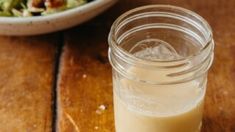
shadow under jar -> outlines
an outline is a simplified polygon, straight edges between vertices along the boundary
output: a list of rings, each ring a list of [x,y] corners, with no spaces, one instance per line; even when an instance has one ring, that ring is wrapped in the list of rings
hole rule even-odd
[[[205,20],[194,12],[178,7],[167,5],[150,5],[137,8],[127,12],[122,15],[114,22],[109,35],[109,59],[113,69],[113,84],[114,100],[115,122],[116,132],[200,132],[202,122],[203,105],[206,88],[207,78],[207,73],[213,61],[213,55],[214,45],[211,28]]]

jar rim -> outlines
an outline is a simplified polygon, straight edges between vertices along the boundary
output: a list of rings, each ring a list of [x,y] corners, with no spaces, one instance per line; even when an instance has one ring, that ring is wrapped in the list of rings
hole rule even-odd
[[[122,54],[123,54],[134,61],[140,61],[140,59],[142,63],[147,64],[160,62],[161,63],[178,62],[187,60],[191,60],[196,57],[200,55],[210,44],[213,44],[213,37],[212,30],[210,26],[206,20],[202,17],[196,13],[187,9],[181,7],[170,5],[165,5],[159,4],[161,5],[149,5],[138,7],[126,12],[117,18],[114,22],[111,28],[109,36],[109,43],[110,47],[116,50]],[[115,37],[115,29],[123,20],[127,16],[133,13],[146,9],[152,9],[150,8],[154,8],[171,9],[181,11],[190,15],[194,17],[199,20],[202,24],[202,25],[206,27],[206,31],[208,31],[208,35],[209,34],[202,48],[197,52],[196,53],[185,57],[173,59],[174,60],[147,60],[136,57],[131,54],[117,45],[119,45]]]

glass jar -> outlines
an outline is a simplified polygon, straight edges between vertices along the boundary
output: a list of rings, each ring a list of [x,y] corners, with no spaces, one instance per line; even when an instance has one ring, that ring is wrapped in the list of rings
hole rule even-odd
[[[150,5],[137,8],[127,12],[122,15],[114,22],[109,35],[109,59],[113,69],[113,84],[114,102],[115,124],[116,132],[199,132],[201,127],[203,109],[203,105],[206,88],[207,78],[207,73],[213,61],[213,55],[214,45],[211,28],[205,20],[194,12],[178,7],[167,5]]]

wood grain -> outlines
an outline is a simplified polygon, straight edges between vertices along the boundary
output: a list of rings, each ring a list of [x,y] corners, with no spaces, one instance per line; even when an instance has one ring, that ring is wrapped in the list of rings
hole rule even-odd
[[[52,84],[54,64],[56,48],[55,41],[52,39],[56,37],[51,36],[46,37],[42,37],[25,38],[9,37],[0,37],[0,101],[0,132],[51,132],[52,116]]]
[[[105,14],[95,19],[84,25],[80,26],[75,29],[65,33],[66,35],[66,42],[61,60],[58,93],[58,127],[59,132],[95,132],[110,132],[114,131],[113,119],[111,73],[111,67],[108,63],[107,58],[107,49],[108,45],[107,40],[108,31],[114,19],[122,13],[137,6],[149,4],[169,4],[176,5],[187,8],[196,12],[205,18],[209,22],[213,29],[216,46],[215,53],[215,61],[209,73],[208,86],[206,98],[203,128],[202,132],[235,132],[235,58],[235,13],[234,9],[235,5],[235,0],[229,0],[225,1],[219,0],[174,0],[150,0],[146,1],[140,0],[121,0],[115,7],[111,9]],[[96,109],[103,104],[108,108],[100,113],[102,114],[97,114]]]

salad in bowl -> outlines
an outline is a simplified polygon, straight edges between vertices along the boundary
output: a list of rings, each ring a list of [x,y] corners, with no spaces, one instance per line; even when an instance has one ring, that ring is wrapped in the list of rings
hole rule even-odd
[[[0,16],[9,16],[22,17],[39,16],[51,14],[55,13],[69,9],[80,6],[90,1],[88,0],[0,0]]]
[[[72,27],[87,21],[101,13],[113,5],[118,0],[0,0],[0,35],[23,36],[27,36],[38,35],[58,31]]]

